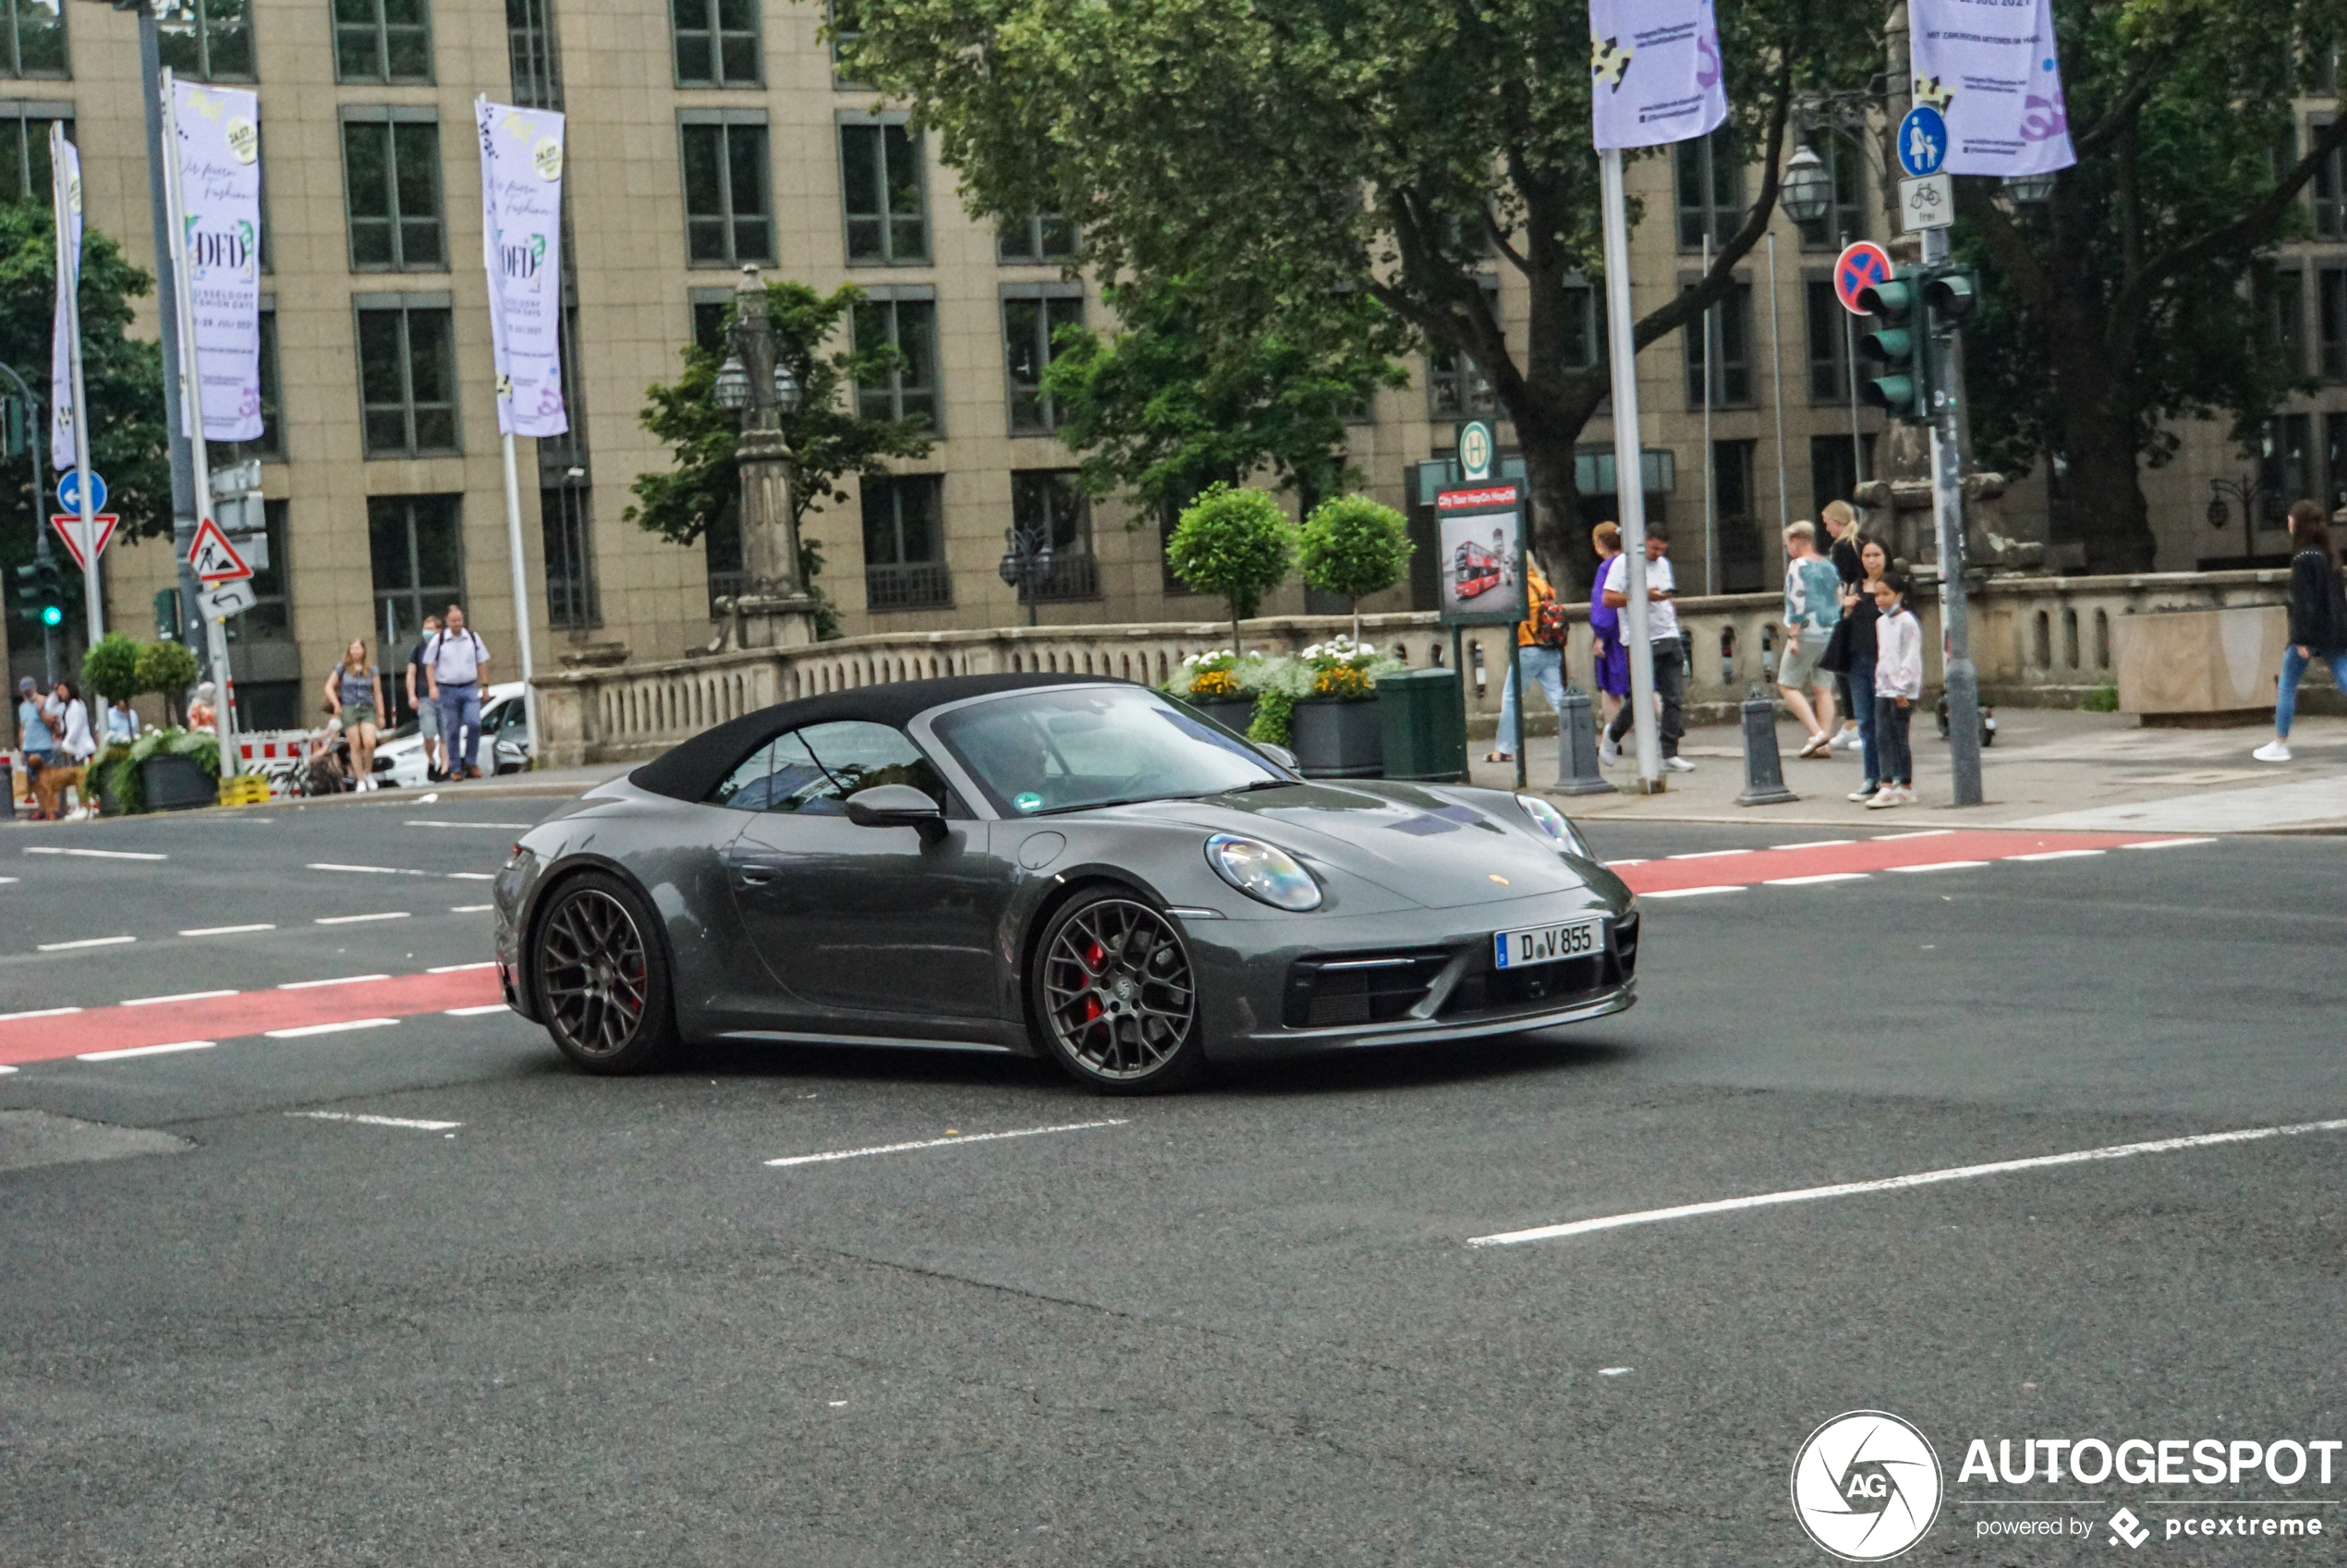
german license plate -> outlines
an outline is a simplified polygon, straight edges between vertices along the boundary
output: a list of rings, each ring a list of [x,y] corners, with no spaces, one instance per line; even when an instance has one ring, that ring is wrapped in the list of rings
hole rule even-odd
[[[1512,969],[1588,956],[1600,952],[1603,944],[1603,920],[1599,916],[1556,925],[1493,933],[1495,966],[1502,969]]]

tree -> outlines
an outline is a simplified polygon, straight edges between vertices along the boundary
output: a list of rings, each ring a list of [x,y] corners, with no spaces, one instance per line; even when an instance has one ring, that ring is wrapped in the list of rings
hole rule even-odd
[[[1295,528],[1269,493],[1217,482],[1183,511],[1167,548],[1167,560],[1174,574],[1193,590],[1224,596],[1231,611],[1234,651],[1238,650],[1240,620],[1255,615],[1263,597],[1285,580],[1294,564],[1296,548]]]
[[[164,699],[167,723],[176,727],[184,722],[184,698],[201,673],[194,653],[178,641],[162,640],[140,646],[137,666],[140,689],[158,694]]]
[[[1374,0],[1339,5],[1282,0],[894,0],[857,9],[858,34],[842,39],[843,70],[908,103],[965,181],[965,201],[989,214],[1057,213],[1081,225],[1084,261],[1101,276],[1183,277],[1206,293],[1210,321],[1247,318],[1229,302],[1272,299],[1291,332],[1363,295],[1381,302],[1429,345],[1469,359],[1493,388],[1526,459],[1540,544],[1553,560],[1575,559],[1575,444],[1611,386],[1603,353],[1589,354],[1570,286],[1599,271],[1599,164],[1591,146],[1587,9],[1557,0]],[[1634,331],[1639,347],[1685,325],[1726,294],[1773,211],[1791,96],[1817,83],[1857,84],[1876,67],[1882,14],[1865,0],[1721,0],[1717,9],[1733,118],[1724,151],[1762,163],[1759,193],[1696,286],[1648,311]],[[1527,330],[1511,341],[1481,281],[1494,264],[1521,273],[1530,299]]]
[[[926,417],[867,420],[850,405],[857,386],[883,386],[902,358],[894,347],[877,344],[826,352],[843,322],[865,297],[851,284],[825,295],[797,282],[772,282],[766,288],[780,358],[803,390],[799,408],[783,421],[794,524],[797,528],[801,588],[819,601],[818,635],[837,636],[837,614],[814,582],[821,567],[821,545],[806,532],[807,519],[824,504],[849,501],[839,482],[847,475],[885,476],[887,458],[919,458],[930,452]],[[738,528],[739,476],[734,455],[740,432],[739,417],[716,404],[713,383],[725,356],[688,345],[683,351],[685,371],[675,383],[651,385],[640,419],[646,430],[673,447],[674,468],[638,476],[631,488],[638,502],[623,517],[679,544],[693,543],[713,528]]]
[[[1245,323],[1211,324],[1211,294],[1186,278],[1114,285],[1103,292],[1121,329],[1112,340],[1081,327],[1062,328],[1041,385],[1061,409],[1060,440],[1081,456],[1085,487],[1095,495],[1126,488],[1145,513],[1169,514],[1214,482],[1239,483],[1267,465],[1279,486],[1297,491],[1301,513],[1349,479],[1347,415],[1367,406],[1378,388],[1406,384],[1406,374],[1391,359],[1406,346],[1406,334],[1388,310],[1368,296],[1354,296],[1293,328],[1268,310]]]
[[[1307,517],[1300,534],[1300,565],[1305,581],[1316,590],[1345,597],[1352,602],[1352,640],[1359,643],[1359,599],[1383,590],[1401,579],[1412,550],[1403,514],[1357,493],[1325,501]]]
[[[140,677],[140,644],[119,633],[109,633],[93,645],[83,654],[82,674],[85,686],[106,704],[132,698],[148,689]]]
[[[2118,572],[2150,568],[2156,549],[2139,471],[2173,455],[2175,419],[2228,415],[2245,442],[2303,374],[2286,365],[2259,290],[2261,270],[2280,242],[2304,231],[2299,192],[2347,141],[2347,115],[2320,128],[2296,152],[2291,90],[2312,93],[2319,61],[2347,39],[2347,11],[2332,0],[2066,0],[2055,13],[2077,165],[2061,172],[2042,212],[2014,211],[1989,180],[1959,180],[1960,243],[1985,268],[1984,310],[1968,336],[1967,372],[1984,461],[2020,472],[2043,453],[2066,460],[2066,488],[2090,570]]]

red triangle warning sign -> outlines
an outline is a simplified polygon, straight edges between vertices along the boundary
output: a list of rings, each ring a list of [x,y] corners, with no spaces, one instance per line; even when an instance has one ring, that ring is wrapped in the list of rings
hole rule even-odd
[[[191,543],[188,556],[191,572],[201,583],[210,584],[249,578],[253,574],[213,517],[203,518]]]
[[[78,566],[85,567],[91,552],[85,549],[82,519],[77,516],[52,516],[53,524],[62,538]],[[103,554],[116,529],[118,519],[117,515],[99,513],[91,519],[97,540],[96,553]]]

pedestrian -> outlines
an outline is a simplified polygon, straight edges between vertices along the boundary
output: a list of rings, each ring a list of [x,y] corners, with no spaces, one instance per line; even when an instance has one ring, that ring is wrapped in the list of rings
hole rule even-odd
[[[1660,738],[1663,770],[1675,772],[1693,772],[1696,764],[1677,755],[1684,731],[1684,699],[1688,670],[1674,602],[1675,582],[1668,553],[1669,533],[1658,524],[1649,524],[1645,539],[1648,633],[1656,694],[1660,705]],[[1626,551],[1606,565],[1602,597],[1605,604],[1620,611],[1627,606],[1628,562]],[[1602,760],[1619,761],[1622,738],[1632,731],[1636,713],[1635,704],[1625,701],[1607,727]]]
[[[383,704],[381,671],[369,658],[365,639],[354,638],[347,646],[343,659],[326,679],[327,711],[340,721],[341,730],[350,743],[352,772],[357,790],[374,790],[373,758]]]
[[[55,737],[58,764],[43,768],[43,780],[49,796],[48,814],[54,819],[60,815],[63,792],[71,786],[86,796],[86,764],[97,750],[87,707],[69,680],[59,678],[44,709],[48,725]],[[85,798],[79,798],[79,805],[64,815],[71,820],[96,815]]]
[[[1851,690],[1866,699],[1857,705],[1859,749],[1863,766],[1862,784],[1846,797],[1854,802],[1868,802],[1880,786],[1881,773],[1875,714],[1874,688],[1878,662],[1879,612],[1873,596],[1874,588],[1891,567],[1886,549],[1879,541],[1858,536],[1862,577],[1859,586],[1844,590],[1841,596],[1847,630],[1843,635],[1850,662],[1845,678]]]
[[[1564,640],[1568,631],[1553,588],[1536,560],[1526,555],[1526,619],[1516,626],[1517,655],[1503,687],[1498,729],[1488,762],[1512,761],[1517,738],[1518,711],[1517,669],[1538,686],[1551,709],[1561,716],[1563,695],[1563,667]]]
[[[1836,727],[1832,678],[1818,666],[1840,614],[1840,579],[1833,564],[1817,551],[1815,527],[1806,520],[1794,523],[1783,531],[1786,564],[1783,585],[1784,642],[1779,659],[1777,684],[1786,705],[1809,735],[1797,754],[1801,758],[1824,758],[1830,751]],[[1816,696],[1814,711],[1806,691]]]
[[[461,606],[450,605],[441,630],[426,642],[424,665],[433,701],[439,704],[445,774],[450,779],[479,778],[478,758],[481,675],[491,658],[482,639],[468,629]]]
[[[1919,623],[1908,604],[1910,586],[1903,575],[1889,571],[1874,585],[1873,597],[1878,609],[1875,731],[1881,785],[1866,803],[1868,808],[1883,808],[1915,803],[1909,730],[1914,703],[1921,699],[1923,673],[1922,636]]]
[[[52,819],[55,814],[46,776],[61,763],[55,734],[49,722],[47,709],[34,679],[27,675],[18,683],[18,739],[35,808],[35,820]]]
[[[1593,681],[1603,707],[1599,723],[1610,725],[1629,692],[1628,654],[1622,638],[1622,612],[1605,602],[1604,585],[1610,563],[1621,554],[1620,531],[1614,521],[1598,523],[1590,534],[1599,563],[1593,582],[1589,611],[1592,638]]]
[[[188,727],[192,732],[216,728],[215,687],[213,682],[203,681],[197,686],[188,711]]]
[[[438,703],[430,696],[429,677],[424,669],[424,652],[442,627],[438,615],[427,615],[422,622],[422,635],[410,652],[405,673],[406,695],[408,708],[417,714],[419,733],[426,764],[428,781],[436,782],[444,777],[444,761],[440,740],[441,724]]]
[[[117,699],[109,705],[104,715],[107,744],[127,744],[135,740],[140,732],[140,723],[127,697]]]
[[[2275,711],[2276,739],[2252,752],[2256,760],[2285,763],[2292,759],[2287,740],[2293,723],[2299,687],[2307,668],[2317,661],[2328,663],[2338,689],[2347,694],[2347,594],[2319,504],[2304,499],[2292,505],[2287,521],[2293,546],[2289,608],[2289,642],[2283,652]]]
[[[1850,590],[1859,589],[1866,579],[1861,556],[1863,541],[1855,511],[1848,502],[1838,500],[1828,503],[1819,515],[1831,542],[1825,553],[1834,565],[1843,590],[1842,602],[1848,606]],[[1853,692],[1866,692],[1845,673],[1835,675],[1837,695],[1844,716],[1842,728],[1835,735],[1831,748],[1854,751],[1863,746],[1862,732],[1870,719],[1872,704],[1870,694],[1862,701],[1854,699]],[[1871,641],[1866,646],[1869,661],[1873,652]]]

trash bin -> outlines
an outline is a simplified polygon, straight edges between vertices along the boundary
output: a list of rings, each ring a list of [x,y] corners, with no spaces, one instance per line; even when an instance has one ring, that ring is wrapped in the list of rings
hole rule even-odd
[[[1426,782],[1463,782],[1468,778],[1465,738],[1457,673],[1449,668],[1435,666],[1380,675],[1377,680],[1385,778]]]

